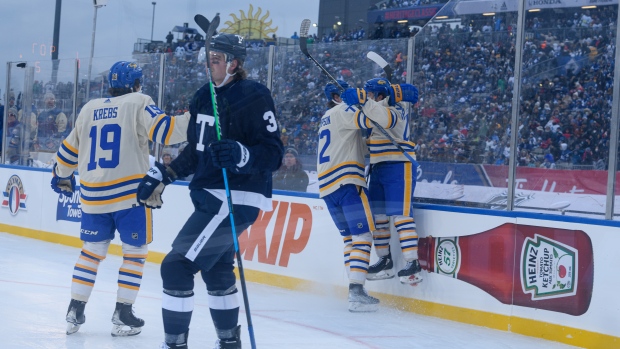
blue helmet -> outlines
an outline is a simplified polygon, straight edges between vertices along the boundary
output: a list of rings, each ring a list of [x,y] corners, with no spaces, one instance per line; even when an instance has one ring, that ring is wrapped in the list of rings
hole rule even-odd
[[[139,79],[141,86],[143,82],[142,77],[142,69],[135,62],[119,61],[114,64],[110,69],[108,77],[108,81],[111,88],[133,88],[136,79]]]
[[[369,80],[365,83],[364,88],[367,92],[373,92],[376,96],[383,93],[384,97],[390,96],[389,95],[389,88],[390,84],[388,80],[384,78],[374,78]]]
[[[337,87],[331,82],[325,86],[324,92],[328,100],[332,101],[332,94],[336,94],[340,95],[341,94],[341,90]],[[337,81],[340,86],[341,86],[343,90],[347,90],[345,89],[349,88],[349,84],[346,81],[338,79]]]

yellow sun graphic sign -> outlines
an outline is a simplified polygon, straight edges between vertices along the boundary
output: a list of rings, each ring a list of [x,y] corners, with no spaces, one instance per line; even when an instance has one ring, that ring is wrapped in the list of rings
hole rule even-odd
[[[233,22],[229,20],[224,23],[229,26],[219,31],[221,32],[233,34],[238,34],[243,36],[247,39],[260,39],[269,38],[277,31],[278,27],[271,28],[272,21],[270,18],[267,22],[269,15],[269,11],[266,12],[264,16],[260,17],[262,10],[260,6],[254,15],[254,6],[250,4],[247,15],[241,10],[239,10],[241,19],[239,18],[233,13],[229,14],[233,18]]]

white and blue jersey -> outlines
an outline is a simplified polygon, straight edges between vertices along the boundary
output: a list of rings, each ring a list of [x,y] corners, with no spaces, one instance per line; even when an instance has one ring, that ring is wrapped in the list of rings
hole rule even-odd
[[[150,96],[139,93],[130,93],[121,96],[91,100],[82,109],[77,118],[75,127],[61,144],[56,155],[57,173],[60,177],[68,177],[77,169],[79,173],[82,209],[86,213],[94,214],[114,212],[131,208],[136,202],[136,191],[140,181],[149,168],[149,141],[165,144],[175,144],[185,141],[189,117],[189,113],[175,117],[167,115],[157,107]]]

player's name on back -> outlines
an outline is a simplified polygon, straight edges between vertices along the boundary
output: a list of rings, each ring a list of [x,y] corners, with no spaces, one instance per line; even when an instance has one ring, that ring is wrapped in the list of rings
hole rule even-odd
[[[326,116],[321,119],[321,126],[325,126],[331,124],[330,120],[330,116]]]
[[[118,107],[110,107],[108,108],[103,108],[95,109],[93,112],[93,120],[109,119],[117,117],[117,113]]]

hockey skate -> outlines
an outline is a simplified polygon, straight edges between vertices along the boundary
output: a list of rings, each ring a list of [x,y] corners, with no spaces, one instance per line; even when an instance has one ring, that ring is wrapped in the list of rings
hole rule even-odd
[[[159,349],[187,349],[187,344],[169,344],[165,342],[163,342],[159,347]]]
[[[349,292],[348,296],[349,306],[349,312],[373,312],[378,311],[379,299],[368,295],[363,286],[364,285],[351,283],[349,286]]]
[[[121,303],[117,302],[116,307],[112,319],[113,327],[111,333],[111,335],[115,337],[122,336],[131,336],[139,334],[145,322],[142,319],[135,317],[134,312],[133,314],[132,304],[125,303]]]
[[[388,255],[382,257],[374,264],[369,267],[366,279],[372,281],[377,280],[381,280],[394,278],[395,274],[393,269],[394,267],[391,255],[389,252]]]
[[[81,325],[85,323],[85,318],[84,311],[86,302],[71,299],[66,316],[67,325],[66,334],[70,335],[78,331]]]
[[[234,336],[235,337],[228,339],[219,339],[216,341],[214,349],[241,349],[240,330],[241,326],[239,325],[233,330]]]
[[[408,261],[404,268],[398,272],[399,279],[402,284],[415,285],[419,283],[423,280],[420,272],[422,270],[418,260]]]
[[[187,343],[181,344],[171,344],[164,342],[160,345],[159,349],[188,349]]]

